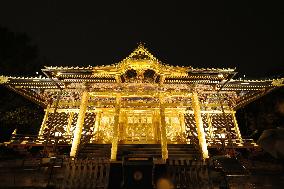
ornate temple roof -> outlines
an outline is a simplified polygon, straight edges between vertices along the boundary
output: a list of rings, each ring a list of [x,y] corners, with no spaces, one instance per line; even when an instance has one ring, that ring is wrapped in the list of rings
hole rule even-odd
[[[155,57],[145,48],[143,44],[139,44],[137,48],[127,57],[121,61],[115,64],[99,66],[77,67],[60,67],[46,66],[42,70],[46,77],[24,77],[0,76],[0,83],[20,94],[27,97],[44,106],[46,106],[46,98],[43,94],[45,90],[50,90],[67,89],[67,86],[71,83],[81,84],[86,83],[92,83],[111,86],[119,84],[135,83],[139,83],[143,82],[157,84],[169,85],[186,84],[190,85],[195,84],[206,85],[210,85],[212,90],[233,91],[239,96],[239,104],[245,104],[256,97],[264,94],[277,86],[283,86],[284,78],[267,80],[232,79],[236,72],[235,68],[193,68],[190,66],[171,66],[163,63]]]
[[[60,72],[60,74],[65,74],[86,73],[84,74],[90,73],[97,76],[114,75],[119,75],[123,73],[128,69],[135,69],[139,70],[144,69],[152,69],[161,74],[168,75],[169,77],[182,76],[188,76],[189,73],[194,74],[198,73],[209,74],[220,73],[229,74],[235,71],[235,69],[229,68],[193,68],[190,66],[173,66],[165,64],[160,61],[155,57],[145,48],[143,44],[139,44],[137,48],[127,57],[121,61],[115,64],[99,66],[77,67],[60,67],[46,66],[43,70],[47,72],[52,72],[54,76]]]

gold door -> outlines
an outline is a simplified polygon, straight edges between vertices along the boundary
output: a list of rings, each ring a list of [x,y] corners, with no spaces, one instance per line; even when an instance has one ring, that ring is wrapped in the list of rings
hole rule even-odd
[[[154,126],[153,121],[153,115],[151,111],[137,110],[133,110],[135,111],[126,111],[125,114],[126,118],[124,123],[122,126],[123,134],[123,138],[122,142],[127,144],[152,144],[157,142],[156,140],[157,130]]]

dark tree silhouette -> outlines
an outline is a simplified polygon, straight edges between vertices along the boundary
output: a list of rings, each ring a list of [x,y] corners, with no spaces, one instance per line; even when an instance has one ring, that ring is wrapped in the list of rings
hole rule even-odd
[[[284,87],[276,89],[269,94],[251,103],[242,109],[238,110],[238,121],[243,137],[248,138],[252,138],[259,143],[259,145],[265,150],[261,151],[256,151],[250,155],[251,159],[267,162],[272,162],[275,160],[272,155],[276,157],[275,154],[277,150],[278,158],[281,158],[283,155],[283,146],[276,145],[282,143],[284,138],[283,133],[280,128],[284,128]],[[272,134],[276,132],[278,134]]]
[[[276,89],[270,93],[251,103],[238,111],[238,120],[242,135],[249,137],[253,137],[256,141],[263,131],[267,129],[273,129],[279,127],[284,127],[284,87]]]
[[[33,44],[31,39],[24,33],[15,33],[10,31],[6,28],[0,26],[0,75],[13,76],[34,76],[43,67],[41,59],[40,59],[38,47],[34,44]],[[29,101],[23,97],[9,90],[2,86],[0,86],[0,91],[1,95],[0,102],[0,141],[4,141],[8,139],[15,128],[17,127],[18,133],[22,133],[35,134],[39,128],[42,118],[43,110],[39,107],[33,103]]]

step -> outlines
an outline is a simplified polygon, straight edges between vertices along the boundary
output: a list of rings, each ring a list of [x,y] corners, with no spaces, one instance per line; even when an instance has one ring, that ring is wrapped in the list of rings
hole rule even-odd
[[[129,157],[129,156],[134,157],[161,157],[161,145],[159,144],[119,144],[118,146],[117,159],[121,159],[126,156]],[[184,158],[195,159],[201,157],[201,154],[199,150],[192,144],[167,144],[169,156],[171,158]],[[95,156],[100,157],[107,157],[109,158],[111,154],[111,144],[85,144],[83,148],[79,150],[78,156],[81,157]]]
[[[109,158],[111,153],[111,145],[109,144],[86,144],[82,147],[83,148],[79,150],[78,157],[84,158],[89,157],[104,157]]]
[[[117,159],[119,160],[123,158],[124,157],[150,157],[161,158],[161,145],[159,144],[121,144],[119,145],[118,146],[118,150]]]

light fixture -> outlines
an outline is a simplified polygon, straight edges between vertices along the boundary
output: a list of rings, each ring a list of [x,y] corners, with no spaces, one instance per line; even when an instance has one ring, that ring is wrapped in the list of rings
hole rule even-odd
[[[57,137],[61,136],[61,132],[55,132],[55,136]]]
[[[219,78],[223,78],[223,74],[221,73],[219,73],[218,76]]]
[[[220,133],[220,137],[223,139],[227,138],[226,137],[226,131],[224,130]]]

